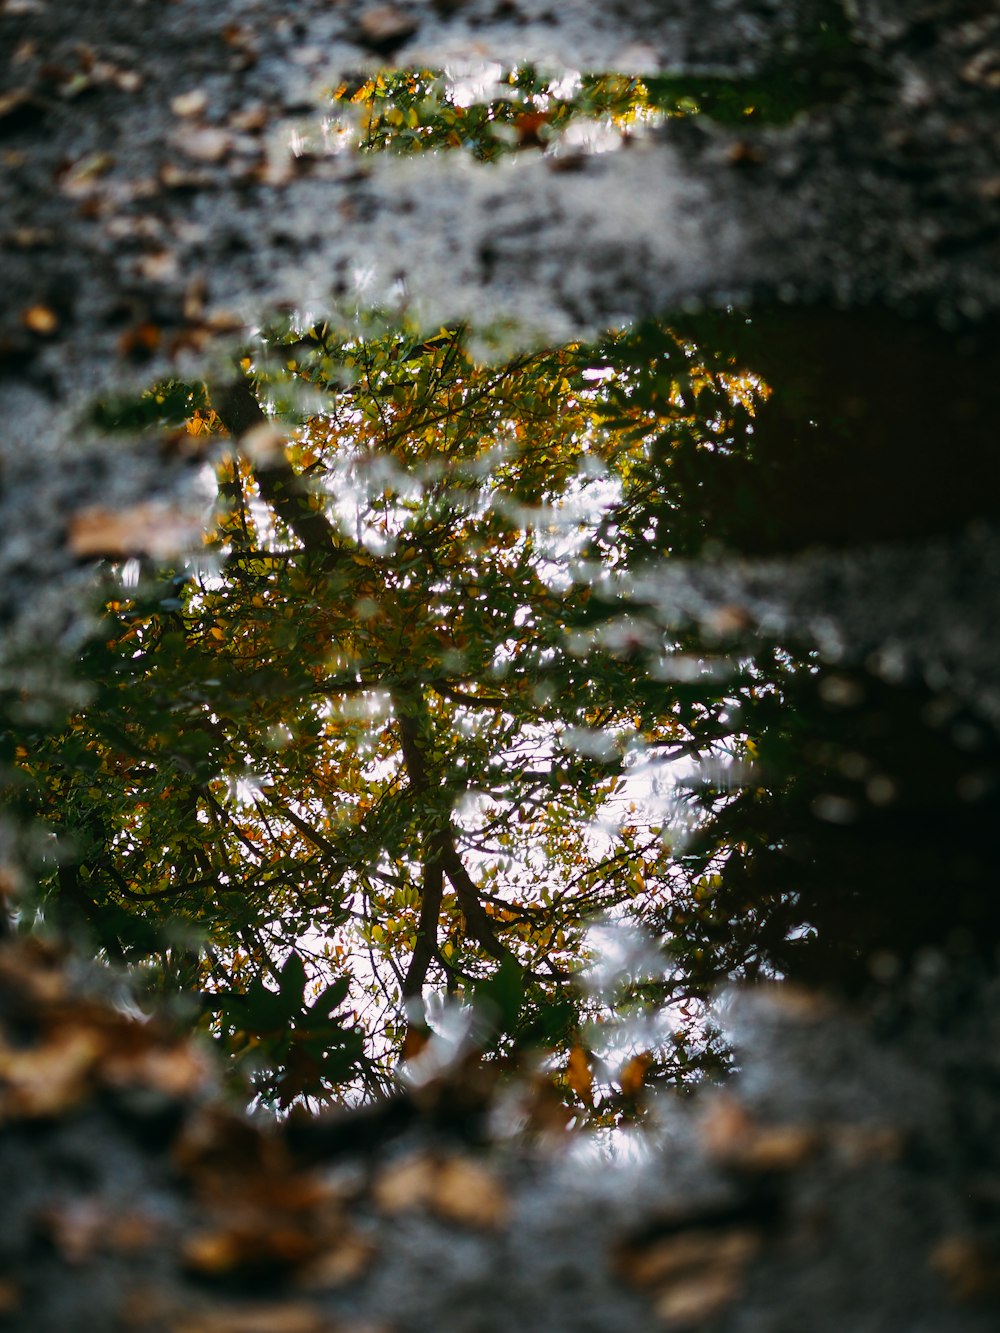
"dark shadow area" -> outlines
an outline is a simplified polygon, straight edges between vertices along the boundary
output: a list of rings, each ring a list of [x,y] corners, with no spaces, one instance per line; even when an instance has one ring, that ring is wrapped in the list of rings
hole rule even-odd
[[[702,520],[705,539],[748,555],[788,554],[809,547],[841,547],[931,537],[1000,514],[1000,458],[993,421],[993,387],[1000,376],[1000,330],[995,323],[948,329],[881,310],[775,309],[741,316],[696,318],[687,324],[694,339],[760,376],[773,392],[756,410],[749,433],[725,442],[702,439],[698,451],[683,458],[684,486]]]

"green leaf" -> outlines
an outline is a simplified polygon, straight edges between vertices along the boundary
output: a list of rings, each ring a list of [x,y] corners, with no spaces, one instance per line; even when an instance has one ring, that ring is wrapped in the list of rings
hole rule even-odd
[[[475,985],[472,991],[472,1004],[480,1015],[501,1034],[511,1031],[516,1025],[525,990],[524,970],[511,955],[503,958],[493,975]]]
[[[350,989],[351,977],[345,976],[337,979],[322,990],[310,1007],[309,1013],[317,1016],[328,1017],[343,1003]]]

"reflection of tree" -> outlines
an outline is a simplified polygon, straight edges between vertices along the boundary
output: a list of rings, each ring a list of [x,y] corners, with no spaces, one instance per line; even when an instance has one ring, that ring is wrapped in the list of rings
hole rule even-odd
[[[759,697],[747,712],[758,737],[752,748],[760,777],[729,797],[713,821],[684,849],[682,886],[655,916],[670,937],[684,942],[691,971],[706,986],[734,969],[750,977],[777,974],[824,988],[859,990],[904,968],[922,950],[938,948],[990,956],[1000,935],[992,842],[998,811],[1000,757],[992,731],[946,695],[886,682],[869,672],[813,665],[785,677],[780,693]]]
[[[625,501],[636,512],[649,485],[646,427],[615,428],[606,384],[620,343],[527,355],[492,369],[472,364],[460,329],[423,341],[392,335],[338,346],[319,329],[262,350],[255,373],[186,403],[191,431],[223,423],[244,449],[221,466],[216,566],[183,585],[116,592],[108,604],[106,638],[88,663],[99,697],[44,760],[33,757],[69,841],[77,906],[61,893],[49,906],[87,919],[101,947],[133,961],[155,957],[162,984],[200,991],[234,1047],[268,1057],[281,1071],[281,1099],[357,1081],[376,1087],[407,1029],[412,1050],[427,1022],[421,1003],[432,991],[487,1005],[504,1048],[527,1043],[569,1052],[592,1005],[576,988],[585,922],[597,912],[644,912],[659,892],[665,852],[657,819],[639,808],[602,834],[588,830],[605,803],[621,812],[628,757],[644,746],[673,759],[726,743],[729,680],[672,697],[627,645],[604,644],[587,587],[571,577],[581,546],[605,563],[625,559],[628,536],[616,538],[605,517]],[[694,1014],[660,1053],[659,1076],[684,1079],[717,1059]],[[288,393],[289,379],[323,392],[323,404],[286,443],[269,424],[261,403]],[[681,979],[645,991],[649,1003],[687,993]],[[677,356],[682,380],[689,372],[670,336],[652,361]],[[622,368],[623,382],[639,381],[652,365],[646,348],[642,367]],[[568,1087],[590,1099],[590,1077],[568,1073]],[[98,830],[84,843],[75,830],[97,813]],[[322,977],[334,987],[309,1003]]]
[[[92,705],[55,744],[24,756],[64,845],[45,909],[83,922],[109,956],[153,964],[160,986],[197,992],[226,1045],[277,1072],[260,1082],[282,1100],[350,1085],[380,1088],[399,1049],[418,1050],[439,997],[476,1002],[492,1014],[501,1052],[535,1045],[557,1053],[565,1096],[590,1102],[593,1084],[581,1025],[602,1012],[578,987],[585,922],[601,911],[643,922],[667,943],[666,979],[632,977],[625,1008],[667,1011],[673,1031],[647,1078],[685,1080],[718,1059],[701,1008],[721,980],[786,975],[843,985],[865,980],[872,954],[907,953],[942,936],[995,938],[979,819],[995,797],[995,764],[985,738],[971,760],[956,743],[961,718],[928,730],[924,714],[948,706],[825,667],[808,646],[768,646],[747,635],[740,607],[725,608],[706,645],[694,631],[665,633],[645,607],[629,603],[629,571],[724,540],[754,548],[779,524],[800,520],[802,421],[827,432],[806,368],[773,389],[744,367],[770,361],[740,320],[700,322],[684,334],[648,324],[597,346],[527,354],[490,368],[471,362],[462,329],[337,342],[324,327],[271,336],[230,385],[156,393],[197,434],[226,427],[240,446],[221,466],[213,561],[202,573],[109,594],[104,635],[82,666],[96,692]],[[693,769],[686,842],[649,807],[631,766],[638,760]],[[859,487],[858,456],[845,448],[837,486]],[[276,403],[301,423],[286,440],[264,409]],[[935,889],[951,884],[947,930]],[[304,384],[313,396],[307,414],[294,404]],[[851,396],[838,379],[832,405]]]
[[[989,387],[1000,370],[1000,344],[992,327],[947,331],[875,310],[848,313],[828,310],[786,312],[779,309],[755,312],[749,320],[693,320],[702,338],[713,333],[728,354],[757,371],[775,389],[759,416],[741,469],[707,464],[695,481],[701,494],[698,504],[716,539],[745,552],[795,551],[811,545],[841,546],[879,540],[914,538],[957,529],[974,517],[996,516],[1000,481],[1000,463],[984,425],[990,418]]]

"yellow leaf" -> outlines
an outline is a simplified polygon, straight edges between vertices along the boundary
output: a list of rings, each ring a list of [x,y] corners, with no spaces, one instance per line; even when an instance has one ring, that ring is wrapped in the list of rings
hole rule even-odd
[[[567,1070],[567,1081],[570,1087],[577,1096],[588,1105],[593,1105],[593,1074],[588,1053],[579,1045],[574,1045],[570,1052]]]
[[[632,1097],[636,1096],[642,1087],[646,1074],[652,1062],[652,1056],[646,1051],[629,1059],[623,1067],[619,1076],[619,1082],[622,1092],[625,1096]]]

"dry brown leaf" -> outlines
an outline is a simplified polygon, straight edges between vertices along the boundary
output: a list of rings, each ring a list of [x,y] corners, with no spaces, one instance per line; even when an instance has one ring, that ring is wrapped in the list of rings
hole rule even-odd
[[[413,17],[390,3],[371,7],[362,12],[358,20],[358,33],[362,43],[377,51],[388,52],[400,45],[417,31],[418,25]]]
[[[929,1257],[929,1265],[944,1277],[955,1299],[964,1302],[995,1298],[1000,1292],[1000,1255],[995,1248],[972,1236],[954,1236],[946,1238],[937,1244]]]
[[[296,1285],[309,1290],[331,1289],[345,1285],[359,1277],[368,1269],[378,1253],[376,1245],[370,1240],[348,1231],[325,1249],[296,1275]]]
[[[196,1272],[208,1274],[223,1274],[233,1270],[239,1266],[242,1252],[239,1242],[232,1232],[219,1230],[214,1232],[200,1232],[187,1239],[183,1246],[183,1256],[185,1264]]]
[[[790,1125],[765,1127],[757,1124],[742,1104],[728,1094],[719,1094],[709,1107],[700,1123],[701,1138],[709,1155],[725,1165],[752,1172],[789,1170],[799,1165],[815,1152],[820,1141],[816,1129]]]
[[[830,1017],[833,1012],[833,1006],[828,998],[804,987],[785,982],[757,986],[753,992],[753,1003],[756,1011],[776,1016],[780,1019],[807,1024],[819,1022]]]
[[[186,549],[200,544],[204,523],[202,514],[162,502],[146,501],[122,510],[112,510],[97,505],[77,511],[69,520],[68,543],[71,551],[80,558],[123,558],[131,556],[147,555],[155,559],[168,559]]]
[[[95,193],[99,189],[101,178],[114,166],[114,158],[108,153],[94,153],[85,156],[72,164],[60,177],[60,187],[62,192],[72,198],[84,199]]]
[[[728,1270],[705,1271],[697,1277],[681,1281],[659,1294],[654,1303],[654,1309],[661,1320],[668,1326],[686,1327],[713,1317],[734,1301],[739,1293],[738,1276]]]
[[[830,1140],[837,1153],[848,1166],[857,1167],[865,1165],[872,1161],[892,1161],[898,1159],[905,1145],[905,1137],[901,1130],[889,1127],[842,1126],[830,1131]]]
[[[40,939],[27,939],[14,946],[0,950],[0,982],[25,1000],[46,1008],[66,997],[66,977],[60,966],[60,954]]]
[[[234,145],[233,136],[229,131],[221,128],[189,126],[185,125],[172,133],[170,137],[170,143],[187,157],[198,162],[209,163],[218,163],[228,156]]]
[[[343,1325],[332,1321],[308,1305],[297,1302],[275,1304],[257,1304],[202,1311],[189,1311],[178,1317],[172,1326],[174,1333],[345,1333]]]
[[[621,1264],[622,1270],[631,1281],[640,1286],[655,1286],[708,1269],[719,1267],[743,1267],[759,1247],[759,1238],[755,1232],[743,1228],[723,1229],[702,1229],[684,1231],[659,1239],[623,1257]]]
[[[187,1239],[183,1246],[183,1256],[186,1266],[196,1272],[211,1276],[225,1275],[240,1270],[252,1271],[294,1268],[315,1258],[318,1241],[306,1229],[262,1213],[246,1220],[210,1231],[202,1231]]]
[[[375,1205],[384,1212],[393,1214],[426,1205],[429,1201],[434,1187],[436,1165],[430,1157],[420,1154],[383,1168],[372,1189]]]
[[[26,308],[21,315],[22,324],[31,332],[43,337],[51,336],[59,329],[59,318],[53,309],[47,305],[39,303]]]
[[[746,1228],[714,1229],[688,1230],[665,1237],[635,1250],[626,1250],[618,1256],[618,1268],[627,1281],[651,1291],[658,1316],[669,1325],[683,1325],[711,1317],[738,1296],[744,1270],[759,1248],[760,1240],[758,1234]]]
[[[39,1218],[41,1226],[65,1262],[77,1265],[87,1262],[102,1245],[105,1230],[109,1219],[105,1209],[98,1201],[84,1200],[49,1210]]]
[[[373,1192],[375,1203],[382,1211],[392,1214],[425,1206],[446,1220],[469,1226],[491,1227],[501,1225],[507,1215],[507,1200],[499,1180],[488,1168],[468,1157],[450,1156],[439,1159],[421,1154],[384,1169],[376,1181]]]
[[[150,1215],[136,1212],[123,1213],[98,1200],[80,1200],[48,1209],[39,1219],[43,1228],[64,1260],[71,1264],[81,1264],[90,1260],[96,1252],[115,1251],[129,1253],[150,1247],[160,1239],[161,1224]]]
[[[447,1158],[439,1164],[432,1188],[431,1205],[434,1211],[447,1220],[470,1226],[489,1228],[501,1226],[508,1216],[508,1200],[499,1180],[491,1170],[470,1158],[457,1156]]]
[[[198,1091],[209,1078],[210,1066],[199,1050],[192,1045],[181,1043],[171,1047],[153,1046],[134,1053],[111,1052],[102,1063],[101,1073],[105,1082],[116,1085],[137,1085],[152,1088],[170,1097],[182,1097]]]
[[[0,1109],[5,1116],[31,1118],[58,1115],[81,1099],[89,1088],[93,1069],[104,1050],[104,1043],[97,1034],[86,1029],[67,1026],[59,1030],[41,1047],[18,1049],[0,1045]]]
[[[246,327],[246,321],[241,315],[234,311],[222,308],[217,308],[207,313],[205,320],[206,327],[213,333],[231,333],[242,332]]]
[[[227,120],[231,129],[240,133],[258,133],[267,127],[269,119],[268,109],[262,103],[257,105],[243,108],[232,113]]]
[[[203,89],[194,89],[174,96],[170,102],[170,108],[174,115],[183,118],[190,118],[199,116],[207,109],[209,100],[207,91]]]
[[[176,253],[165,249],[161,249],[143,256],[136,261],[135,269],[138,274],[152,282],[171,282],[179,273],[179,261]]]
[[[18,248],[25,249],[47,248],[53,246],[56,240],[56,233],[51,229],[42,227],[22,226],[13,229],[8,236],[9,242]]]
[[[180,166],[172,162],[167,162],[160,167],[159,178],[162,185],[168,189],[187,190],[194,190],[209,186],[212,182],[211,175],[207,171]]]
[[[140,358],[147,357],[159,346],[162,336],[160,327],[150,322],[143,322],[124,331],[119,337],[117,346],[120,354]]]
[[[176,1167],[204,1187],[220,1188],[224,1199],[230,1199],[236,1183],[284,1176],[290,1172],[287,1152],[278,1138],[262,1133],[259,1128],[231,1111],[217,1106],[203,1108],[187,1118],[179,1135],[171,1147]]]
[[[961,69],[960,76],[965,82],[994,90],[1000,91],[1000,55],[994,46],[987,46],[971,58]]]
[[[735,1163],[745,1170],[754,1172],[787,1171],[799,1166],[813,1155],[819,1144],[819,1135],[814,1129],[794,1126],[779,1126],[760,1130],[747,1142]]]
[[[185,319],[193,323],[201,320],[204,314],[207,285],[204,273],[194,274],[185,287],[183,302],[183,314]]]
[[[0,119],[10,116],[22,108],[35,102],[35,97],[30,88],[14,88],[0,95]]]
[[[728,638],[746,631],[753,623],[752,618],[746,609],[737,605],[725,605],[706,613],[702,618],[702,627],[706,634],[714,638]]]

